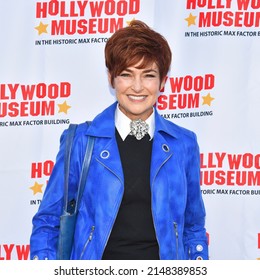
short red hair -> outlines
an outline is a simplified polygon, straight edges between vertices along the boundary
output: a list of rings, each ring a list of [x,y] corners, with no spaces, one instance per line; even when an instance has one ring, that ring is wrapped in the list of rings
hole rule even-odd
[[[143,22],[138,20],[133,20],[127,27],[117,30],[108,40],[105,47],[105,60],[106,66],[111,76],[111,82],[113,86],[114,78],[127,68],[137,64],[142,61],[138,68],[143,68],[153,63],[157,64],[159,71],[161,83],[168,73],[171,63],[172,56],[170,48],[166,39],[160,34],[156,32]]]

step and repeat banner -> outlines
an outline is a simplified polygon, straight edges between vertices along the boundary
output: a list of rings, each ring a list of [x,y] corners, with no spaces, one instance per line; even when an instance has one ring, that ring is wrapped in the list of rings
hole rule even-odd
[[[172,67],[157,103],[158,112],[167,119],[196,132],[201,150],[201,187],[207,212],[206,222],[211,260],[255,260],[260,258],[260,132],[259,117],[260,95],[260,0],[104,0],[74,1],[0,0],[0,188],[0,260],[29,260],[29,241],[32,225],[31,220],[38,208],[55,161],[61,133],[71,123],[83,122],[92,118],[115,100],[113,91],[109,88],[104,60],[104,46],[109,37],[117,30],[125,26],[133,19],[142,20],[166,37],[172,49],[173,55]]]

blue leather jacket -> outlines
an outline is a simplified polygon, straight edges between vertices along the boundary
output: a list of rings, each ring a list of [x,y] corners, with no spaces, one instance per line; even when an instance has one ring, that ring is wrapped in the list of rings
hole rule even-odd
[[[155,131],[153,145],[150,177],[152,201],[152,212],[156,234],[159,246],[160,259],[208,259],[208,248],[205,227],[205,211],[200,188],[200,161],[199,150],[195,134],[164,119],[155,111]],[[86,123],[80,124],[77,130],[71,161],[70,178],[70,185],[71,193],[75,192],[80,173],[88,134],[96,137],[95,144],[87,181],[80,206],[75,232],[73,249],[70,259],[101,259],[120,206],[124,190],[124,178],[115,136],[115,122],[114,117],[117,103],[114,103],[95,118],[89,128]],[[56,252],[59,229],[59,219],[62,212],[63,200],[64,149],[67,130],[61,136],[60,146],[55,165],[38,211],[33,218],[33,229],[30,241],[31,259],[56,259]]]

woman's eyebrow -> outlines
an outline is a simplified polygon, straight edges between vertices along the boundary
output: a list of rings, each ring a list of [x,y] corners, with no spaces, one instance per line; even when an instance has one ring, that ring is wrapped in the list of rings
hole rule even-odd
[[[155,69],[146,69],[142,72],[146,73],[147,72],[153,72],[157,73],[159,72]]]
[[[155,69],[151,69],[153,68],[149,69],[145,69],[142,71],[143,73],[152,72],[158,73],[159,72]],[[123,71],[131,72],[131,73],[134,71],[128,68],[127,68],[124,70]]]

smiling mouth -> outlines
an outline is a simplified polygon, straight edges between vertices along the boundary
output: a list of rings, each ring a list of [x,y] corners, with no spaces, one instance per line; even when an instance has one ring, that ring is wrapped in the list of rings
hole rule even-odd
[[[135,101],[141,101],[145,99],[146,97],[147,96],[141,95],[136,96],[134,95],[128,95],[128,98]]]

